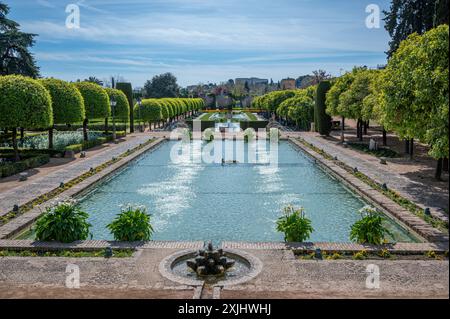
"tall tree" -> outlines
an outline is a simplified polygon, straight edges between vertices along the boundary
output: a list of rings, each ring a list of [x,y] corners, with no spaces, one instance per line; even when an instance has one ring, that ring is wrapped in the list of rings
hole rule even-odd
[[[11,20],[6,17],[9,12],[9,8],[6,4],[0,3],[0,75],[18,74],[35,78],[39,77],[39,69],[36,65],[35,59],[29,50],[35,43],[34,39],[36,35],[28,33],[21,32],[19,28],[19,24]]]
[[[97,84],[101,86],[103,86],[104,82],[96,77],[94,76],[90,76],[89,78],[84,80],[84,82],[87,82]]]
[[[449,4],[449,0],[392,0],[391,6],[389,11],[384,11],[385,17],[385,28],[391,36],[390,47],[387,53],[390,58],[398,48],[401,42],[407,38],[410,34],[415,33],[422,34],[441,24],[448,24],[449,16],[448,6]]]
[[[440,178],[443,158],[448,158],[449,148],[449,123],[448,119],[449,111],[449,29],[448,25],[442,25],[422,35],[413,34],[406,40],[402,42],[398,49],[389,61],[387,68],[383,71],[379,80],[379,84],[381,91],[381,96],[377,107],[382,109],[377,113],[382,114],[381,119],[382,124],[394,131],[403,138],[416,138],[430,145],[430,150],[429,154],[439,161],[435,177]]]
[[[147,81],[144,86],[144,91],[145,97],[150,98],[174,98],[179,96],[180,89],[177,83],[177,78],[171,73],[166,73],[154,76],[151,80]]]

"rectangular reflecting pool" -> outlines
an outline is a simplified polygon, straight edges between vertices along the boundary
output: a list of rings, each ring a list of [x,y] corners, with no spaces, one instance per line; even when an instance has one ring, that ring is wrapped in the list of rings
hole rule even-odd
[[[249,148],[256,149],[256,159],[262,159],[268,156],[265,151],[241,142],[225,141],[213,142],[216,148],[222,151],[214,157],[221,160],[217,163],[208,163],[198,160],[201,156],[200,147],[205,146],[204,142],[197,141],[185,144],[191,152],[178,156],[178,160],[173,161],[173,154],[181,142],[170,141],[164,143],[154,150],[145,154],[124,169],[80,199],[80,207],[89,214],[94,239],[113,239],[105,225],[111,222],[120,211],[120,206],[129,203],[145,205],[152,216],[152,222],[155,232],[152,239],[184,241],[199,240],[212,240],[217,243],[223,241],[249,241],[260,242],[283,241],[283,234],[276,232],[276,221],[285,205],[304,206],[307,217],[311,219],[314,231],[309,241],[316,242],[349,242],[350,226],[361,217],[357,211],[367,204],[363,200],[347,189],[338,181],[319,168],[313,161],[289,142],[283,141],[277,145],[278,164],[250,163]],[[392,241],[403,242],[411,242],[417,240],[413,235],[389,218],[386,223],[393,234]],[[246,155],[242,158],[228,151],[241,149]],[[262,147],[269,149],[269,142],[264,141]]]

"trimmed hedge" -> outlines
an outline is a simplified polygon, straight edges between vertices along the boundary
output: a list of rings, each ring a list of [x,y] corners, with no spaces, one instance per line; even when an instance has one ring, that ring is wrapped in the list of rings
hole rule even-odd
[[[315,124],[316,122],[318,127],[315,129],[322,135],[328,136],[330,134],[332,126],[331,117],[326,112],[326,95],[328,91],[329,91],[331,87],[331,83],[328,81],[324,81],[318,84],[316,95],[316,100],[314,116],[315,116]]]
[[[9,75],[7,76],[0,76],[0,127],[14,129],[19,127],[30,128],[49,128],[53,123],[53,119],[52,102],[50,94],[44,86],[38,81],[27,77],[15,75]]]
[[[58,79],[48,78],[50,79],[42,79],[38,81],[47,89],[51,96],[53,112],[54,123],[63,124],[75,123],[83,121],[85,117],[85,111],[84,100],[79,90],[69,83]]]
[[[126,122],[128,122],[130,108],[128,100],[126,96],[122,91],[115,89],[109,88],[105,88],[106,91],[110,100],[114,98],[117,103],[115,107],[115,111],[114,114],[116,119],[120,119]],[[111,116],[112,114],[112,109],[111,111]]]
[[[50,154],[37,154],[37,155],[14,162],[0,163],[0,177],[6,177],[14,175],[29,169],[38,167],[48,163],[50,160]]]
[[[131,133],[135,132],[134,131],[134,115],[132,105],[133,107],[133,92],[131,83],[119,82],[120,83],[116,83],[116,89],[122,91],[125,95],[127,98],[129,106],[129,120]]]
[[[79,82],[74,84],[78,89],[82,95],[84,99],[85,109],[86,118],[90,119],[97,118],[106,118],[110,116],[111,112],[109,97],[105,90],[100,86],[96,84],[88,82]]]
[[[60,124],[59,126],[58,124],[54,126],[55,130],[63,132],[68,131],[78,131],[78,130],[83,128],[83,125],[79,124],[74,125],[74,124],[70,125],[70,128],[69,126]],[[103,131],[105,130],[105,126],[104,124],[100,124],[94,123],[96,124],[89,124],[89,130],[92,131]],[[119,131],[126,131],[127,128],[126,125],[116,124],[116,130]],[[112,123],[108,123],[108,131],[112,131],[113,129]]]
[[[243,130],[245,130],[249,128],[252,128],[256,130],[261,129],[265,129],[269,123],[268,121],[241,121],[240,124],[240,128]]]
[[[70,145],[65,148],[65,151],[73,151],[76,153],[101,145],[105,143],[110,142],[113,140],[111,133],[110,135],[99,137],[95,139],[87,141],[85,141],[81,144],[76,144]],[[117,131],[116,134],[116,138],[122,138],[126,136],[126,132],[124,131]]]

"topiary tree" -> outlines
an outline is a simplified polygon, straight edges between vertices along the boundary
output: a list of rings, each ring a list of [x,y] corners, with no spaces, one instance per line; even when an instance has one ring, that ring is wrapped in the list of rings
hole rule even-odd
[[[88,137],[87,128],[89,119],[100,118],[106,118],[110,116],[111,112],[110,102],[108,95],[104,89],[100,86],[96,84],[89,82],[79,82],[74,84],[83,96],[85,107],[85,112],[86,116],[83,122],[83,126],[84,140],[88,142]]]
[[[131,107],[133,104],[133,91],[131,83],[119,82],[117,83],[116,84],[116,89],[117,89],[123,92],[126,96],[128,101],[129,109],[129,117],[130,129],[130,133],[134,133],[134,115],[133,108]]]
[[[447,24],[427,32],[422,36],[413,34],[400,44],[398,49],[389,61],[387,66],[380,76],[381,95],[379,107],[381,116],[380,121],[386,128],[391,129],[404,138],[416,138],[430,145],[429,154],[437,160],[436,178],[440,179],[441,175],[443,158],[448,158],[449,150],[449,124],[448,120],[449,108],[449,28]]]
[[[146,100],[142,100],[141,109],[141,119],[145,122],[151,123],[150,124],[150,129],[152,123],[157,123],[162,120],[162,114],[161,107],[159,103],[156,99],[144,99]],[[138,109],[139,107],[136,103],[135,110],[135,114],[139,113]]]
[[[314,115],[317,126],[316,130],[322,135],[328,136],[330,134],[332,125],[331,121],[331,117],[326,113],[326,95],[328,91],[329,91],[331,87],[331,83],[328,81],[324,81],[319,83],[316,91],[315,108]]]
[[[126,95],[121,90],[109,88],[105,88],[106,91],[110,100],[113,99],[115,100],[117,104],[116,104],[114,112],[114,116],[119,119],[125,122],[128,122],[130,109],[129,103]]]
[[[18,152],[17,141],[17,127],[34,128],[47,128],[53,126],[53,113],[50,93],[45,88],[39,81],[27,77],[10,75],[11,76],[0,76],[0,127],[12,130],[12,139],[14,152],[16,161],[20,160]]]
[[[288,116],[291,120],[295,122],[297,129],[309,130],[311,123],[314,119],[314,100],[309,97],[306,93],[302,95],[297,95],[296,97],[289,99],[283,102],[280,107],[287,107],[288,111]]]
[[[39,80],[42,85],[47,89],[51,96],[53,112],[53,124],[70,124],[83,121],[85,117],[84,99],[78,89],[66,81],[50,78]],[[53,149],[53,125],[49,129],[49,149]]]
[[[167,106],[167,104],[160,100],[157,100],[161,108],[161,121],[165,124],[170,117],[170,112]]]

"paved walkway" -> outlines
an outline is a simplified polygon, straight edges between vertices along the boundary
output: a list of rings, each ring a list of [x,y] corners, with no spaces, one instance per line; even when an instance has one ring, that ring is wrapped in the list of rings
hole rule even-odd
[[[133,134],[127,138],[127,140],[118,144],[109,144],[109,147],[91,156],[88,151],[87,157],[60,167],[60,168],[42,176],[38,176],[28,181],[23,182],[16,186],[0,193],[0,216],[3,216],[13,209],[14,205],[22,206],[33,199],[49,192],[58,187],[61,182],[66,183],[75,178],[90,170],[91,167],[96,167],[120,155],[128,150],[137,147],[139,144],[147,142],[151,136],[148,134]]]
[[[291,251],[278,249],[258,250],[249,249],[245,251],[260,259],[264,265],[262,271],[257,277],[246,283],[228,287],[219,292],[221,298],[344,298],[399,298],[403,297],[448,298],[449,284],[449,274],[448,261],[426,260],[417,261],[405,260],[365,260],[361,261],[351,260],[321,261],[298,260]],[[146,290],[152,298],[166,298],[172,296],[184,298],[191,298],[195,295],[193,287],[180,285],[162,277],[158,270],[160,262],[167,256],[181,249],[164,248],[152,249],[141,249],[133,258],[72,258],[50,257],[0,257],[0,298],[32,297],[47,298],[67,298],[80,297],[101,298],[105,296],[142,296]],[[66,266],[73,263],[79,267],[81,290],[65,288],[67,275]],[[380,270],[380,289],[370,289],[366,288],[367,269],[368,264],[376,264]]]
[[[388,165],[381,164],[379,158],[353,150],[349,148],[345,148],[333,142],[319,136],[318,134],[309,132],[285,132],[284,135],[288,135],[292,137],[297,136],[312,144],[328,153],[332,156],[337,156],[338,160],[342,161],[351,167],[357,167],[359,171],[381,184],[386,183],[388,187],[395,190],[402,196],[412,201],[423,208],[429,207],[432,211],[433,215],[448,222],[448,216],[443,210],[448,208],[449,195],[448,190],[444,185],[445,183],[440,187],[414,181],[403,174],[397,172],[391,166],[387,158]]]

